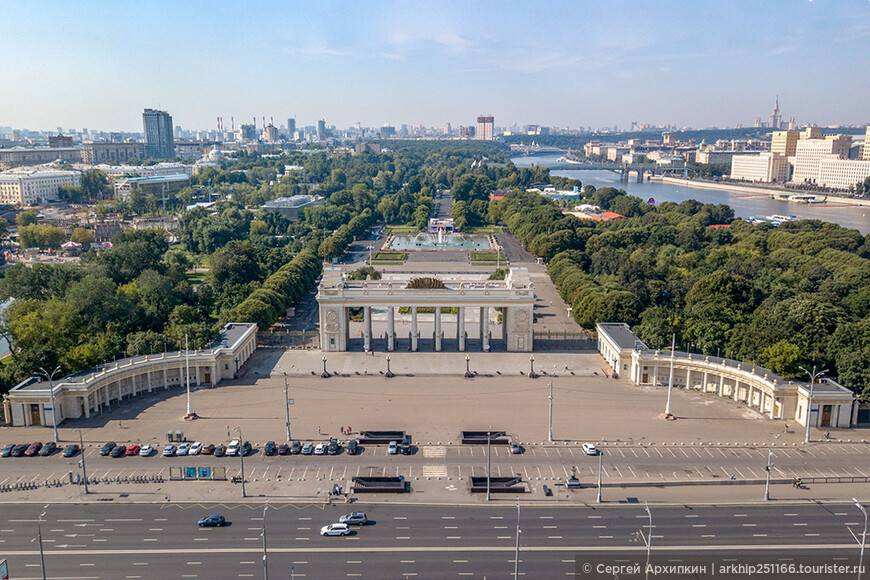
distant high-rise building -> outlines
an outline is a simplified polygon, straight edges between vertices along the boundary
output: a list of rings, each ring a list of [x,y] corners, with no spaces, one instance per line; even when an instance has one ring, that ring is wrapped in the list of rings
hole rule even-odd
[[[832,158],[837,159],[848,159],[851,142],[851,135],[829,135],[822,138],[801,138],[796,145],[794,168],[792,181],[798,183],[818,183],[819,171],[822,159]]]
[[[295,118],[288,118],[287,123],[287,129],[289,136],[291,140],[295,139],[296,127],[296,122]]]
[[[769,126],[774,129],[781,129],[782,119],[778,102],[778,95],[775,102],[775,106],[770,116],[769,122]]]
[[[477,128],[475,134],[475,139],[480,140],[492,140],[494,135],[494,116],[477,116]]]
[[[49,136],[49,146],[52,148],[66,148],[73,147],[73,137],[59,134],[55,136]]]
[[[156,159],[168,159],[175,157],[175,150],[173,132],[172,118],[167,112],[153,109],[145,109],[143,115],[143,120],[145,139],[145,157]]]
[[[788,157],[794,157],[797,143],[801,136],[801,131],[787,130],[789,131],[774,131],[772,135],[771,146],[771,153],[779,154]]]
[[[669,132],[665,132],[662,137],[662,141],[664,146],[676,146],[676,139],[674,134]]]
[[[317,125],[316,134],[318,140],[324,140],[326,135],[325,121],[321,119],[317,121]]]
[[[262,137],[264,141],[269,142],[277,142],[279,138],[279,131],[274,125],[270,123],[264,128]]]
[[[868,126],[865,131],[865,137],[863,145],[862,154],[862,160],[870,160],[870,126]]]

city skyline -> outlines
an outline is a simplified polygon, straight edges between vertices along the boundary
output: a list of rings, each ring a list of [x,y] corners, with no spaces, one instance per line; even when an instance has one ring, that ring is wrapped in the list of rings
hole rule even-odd
[[[109,2],[95,2],[87,12],[62,4],[3,4],[9,25],[0,42],[7,56],[5,90],[0,93],[0,124],[40,131],[58,126],[140,132],[142,109],[152,107],[170,111],[176,125],[198,129],[215,128],[217,117],[240,124],[264,116],[279,124],[293,116],[301,127],[326,119],[328,125],[474,125],[477,115],[494,115],[498,126],[529,123],[553,126],[630,127],[631,122],[698,127],[752,125],[757,116],[766,119],[778,94],[784,120],[794,116],[799,124],[859,124],[867,122],[864,96],[870,78],[858,47],[870,34],[870,2],[859,0],[843,2],[698,3],[608,4],[550,2],[531,11],[488,2],[466,6],[456,3],[314,4],[289,8],[274,2],[259,4],[255,14],[242,5],[156,3],[143,12]]]

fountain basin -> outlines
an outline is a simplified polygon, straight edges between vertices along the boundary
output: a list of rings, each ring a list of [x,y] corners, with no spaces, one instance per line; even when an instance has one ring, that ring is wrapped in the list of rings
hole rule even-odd
[[[400,234],[394,235],[387,249],[392,250],[458,250],[477,251],[492,249],[488,236],[484,235],[453,233],[440,234],[420,233],[418,234]]]

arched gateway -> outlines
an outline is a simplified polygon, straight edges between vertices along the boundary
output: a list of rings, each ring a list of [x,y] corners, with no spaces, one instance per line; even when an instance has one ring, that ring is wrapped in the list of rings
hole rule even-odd
[[[525,268],[511,268],[505,280],[480,280],[458,275],[452,279],[439,276],[444,288],[408,288],[409,281],[419,275],[390,273],[391,278],[374,281],[352,281],[346,279],[340,268],[326,267],[318,291],[321,350],[329,352],[349,350],[351,318],[351,309],[362,309],[362,341],[364,350],[374,350],[375,340],[388,351],[396,350],[398,341],[402,341],[402,349],[419,350],[422,341],[431,341],[435,351],[447,350],[448,345],[460,351],[467,350],[469,333],[478,336],[481,350],[489,351],[492,346],[493,335],[490,325],[491,316],[499,309],[501,317],[501,340],[506,351],[531,352],[533,348],[533,310],[535,299],[534,287]],[[398,308],[410,315],[410,327],[407,335],[398,336],[396,330],[396,314]],[[417,315],[424,310],[434,315],[434,326],[422,336]],[[386,314],[383,327],[373,334],[373,311]],[[444,327],[442,317],[445,309],[455,313],[455,329]],[[466,327],[469,312],[480,327],[476,329]]]

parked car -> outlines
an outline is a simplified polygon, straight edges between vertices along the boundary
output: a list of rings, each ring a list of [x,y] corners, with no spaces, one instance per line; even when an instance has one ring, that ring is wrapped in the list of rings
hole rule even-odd
[[[303,447],[302,445],[301,454],[304,455],[310,455],[313,453],[314,449],[313,445],[310,443],[306,443]]]
[[[411,442],[406,439],[401,442],[400,447],[401,454],[406,455],[410,455],[412,451],[412,448],[410,443]]]
[[[101,456],[106,456],[110,454],[112,450],[116,447],[116,443],[114,442],[108,442],[101,448],[100,453]]]
[[[171,457],[176,455],[177,447],[173,444],[169,444],[164,447],[163,454],[163,456],[167,457]]]
[[[353,439],[348,442],[346,448],[348,454],[353,455],[357,454],[359,451],[359,445],[357,439]]]
[[[24,455],[27,456],[36,456],[42,447],[43,446],[41,442],[34,442],[25,450]]]
[[[290,450],[290,446],[285,443],[281,443],[283,444],[278,445],[277,452],[278,455],[285,455],[289,454]]]
[[[325,455],[327,450],[327,444],[323,443],[318,443],[320,444],[317,444],[314,450],[314,455]]]
[[[302,448],[301,444],[298,440],[294,440],[291,444],[290,449],[291,453],[294,454],[300,454],[301,452],[301,448]]]
[[[47,456],[52,454],[57,450],[57,446],[55,442],[47,442],[42,448],[39,452],[39,455],[43,456]]]
[[[198,527],[222,527],[226,525],[226,521],[223,515],[213,514],[202,518],[198,520]]]
[[[12,451],[16,446],[16,444],[12,443],[5,445],[1,451],[0,449],[0,457],[10,457]]]
[[[222,444],[219,444],[214,450],[214,456],[219,457],[224,457],[227,453],[227,447]]]
[[[178,446],[176,451],[176,455],[181,456],[187,456],[191,447],[191,443],[187,442],[183,442]]]
[[[154,453],[154,447],[148,444],[144,445],[139,451],[139,455],[143,457],[148,457]]]
[[[394,441],[390,441],[388,447],[388,454],[395,455],[393,454],[398,454],[398,442]]]
[[[518,454],[522,453],[522,449],[520,445],[516,442],[511,441],[510,446],[510,452],[513,454]]]
[[[327,453],[330,455],[335,455],[339,452],[341,445],[338,440],[333,438],[330,441],[327,447]]]
[[[245,441],[242,445],[240,449],[240,453],[244,456],[250,455],[253,451],[252,445],[249,441]]]
[[[200,454],[205,455],[212,455],[214,452],[216,448],[214,444],[204,444],[201,449]]]
[[[126,448],[126,455],[129,456],[134,456],[139,455],[141,450],[141,446],[137,444],[133,444]]]
[[[226,449],[226,456],[234,456],[238,454],[241,446],[241,442],[238,438],[233,438],[229,443]]]
[[[110,453],[111,457],[116,458],[123,456],[126,454],[126,446],[122,445],[119,445],[114,448]]]
[[[188,455],[199,455],[201,451],[203,445],[202,443],[197,441],[191,444],[188,453]]]
[[[62,454],[63,457],[73,457],[78,454],[79,450],[79,446],[76,444],[70,444],[65,447]]]
[[[264,455],[269,456],[275,455],[277,452],[277,447],[275,441],[268,441],[265,445],[263,449]]]
[[[582,443],[582,449],[586,455],[598,455],[599,451],[597,449],[594,444],[588,443]]]
[[[321,535],[326,536],[345,536],[350,535],[351,531],[348,525],[344,523],[334,523],[322,527],[320,531]]]
[[[26,444],[19,444],[14,447],[11,453],[11,457],[22,457],[28,448],[29,446]]]
[[[350,514],[342,515],[339,519],[340,523],[344,523],[350,525],[365,525],[368,521],[365,512],[351,512]]]

